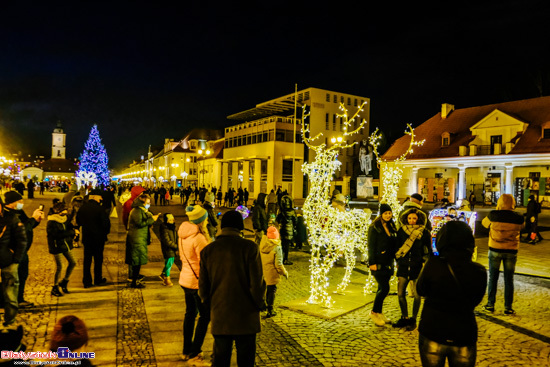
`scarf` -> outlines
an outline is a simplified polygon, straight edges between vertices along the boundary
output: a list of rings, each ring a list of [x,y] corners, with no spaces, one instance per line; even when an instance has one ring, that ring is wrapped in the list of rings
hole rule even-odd
[[[423,225],[404,225],[401,227],[404,231],[409,237],[404,243],[402,247],[397,251],[396,255],[396,259],[402,258],[406,255],[413,245],[415,241],[421,237],[423,233],[425,226]]]
[[[67,220],[67,215],[63,216],[59,214],[50,214],[52,215],[48,215],[48,220],[52,220],[62,224],[66,222]]]

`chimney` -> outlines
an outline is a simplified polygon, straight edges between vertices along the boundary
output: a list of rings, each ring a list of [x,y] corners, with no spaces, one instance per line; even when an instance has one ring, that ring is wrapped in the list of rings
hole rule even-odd
[[[441,117],[443,118],[447,118],[447,117],[454,109],[454,105],[443,103],[441,107]]]

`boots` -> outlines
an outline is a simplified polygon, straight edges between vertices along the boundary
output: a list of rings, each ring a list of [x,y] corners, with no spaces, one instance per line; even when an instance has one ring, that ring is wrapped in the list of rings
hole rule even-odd
[[[58,285],[54,285],[52,289],[51,294],[52,296],[59,297],[63,296],[63,295],[59,289],[59,287]]]
[[[59,288],[60,286],[64,294],[66,294],[70,293],[67,288],[68,280],[62,280],[59,284]]]
[[[159,276],[162,281],[163,286],[169,286],[169,287],[173,286],[173,282],[172,284],[170,277],[167,276],[163,274],[162,274]]]

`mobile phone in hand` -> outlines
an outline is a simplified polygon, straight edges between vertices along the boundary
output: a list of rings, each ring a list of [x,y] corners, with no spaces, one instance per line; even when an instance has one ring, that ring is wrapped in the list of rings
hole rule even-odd
[[[40,204],[38,209],[41,211],[45,210],[44,209],[44,204]]]

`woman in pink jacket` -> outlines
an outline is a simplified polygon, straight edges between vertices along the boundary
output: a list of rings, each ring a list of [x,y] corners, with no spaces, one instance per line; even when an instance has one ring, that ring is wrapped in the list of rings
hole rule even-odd
[[[179,228],[178,233],[179,238],[178,243],[179,252],[182,263],[182,267],[180,275],[179,283],[185,293],[186,310],[183,327],[183,359],[200,364],[204,361],[201,350],[210,320],[210,313],[201,302],[198,293],[198,279],[200,268],[200,253],[211,241],[207,228],[207,221],[208,215],[205,209],[198,205],[186,207],[186,213],[190,220],[183,222]],[[195,328],[195,321],[198,313],[199,319]]]

